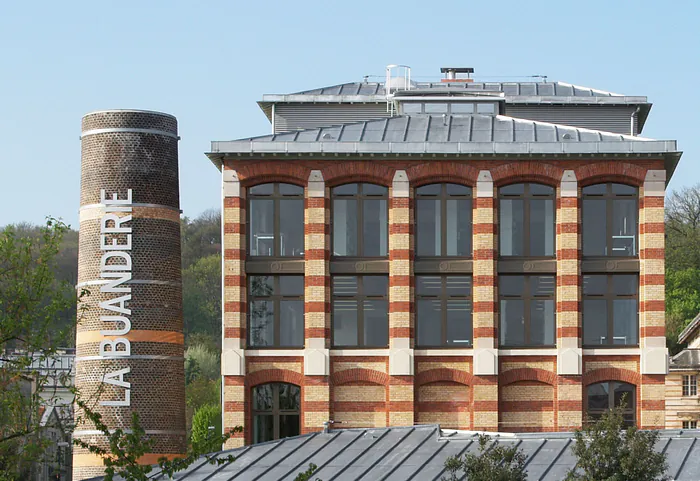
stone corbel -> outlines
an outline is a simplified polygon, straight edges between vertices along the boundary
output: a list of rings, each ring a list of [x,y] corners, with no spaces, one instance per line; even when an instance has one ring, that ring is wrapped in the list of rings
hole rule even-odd
[[[237,171],[233,170],[228,170],[222,167],[222,187],[223,197],[240,197],[240,184],[238,176]]]
[[[577,179],[573,170],[565,170],[562,176],[560,188],[560,197],[578,197]]]
[[[644,183],[644,197],[665,197],[666,177],[666,170],[650,170],[647,171]]]
[[[330,375],[330,356],[329,349],[325,348],[325,340],[320,338],[316,339],[308,339],[306,348],[304,350],[304,375],[325,376]]]
[[[244,350],[240,348],[240,339],[224,339],[223,350],[221,360],[221,374],[225,376],[241,376],[245,375],[245,357]]]
[[[660,375],[664,375],[668,374],[669,359],[668,350],[666,347],[666,341],[665,337],[648,337],[644,339],[644,346],[641,351],[641,357],[640,368],[641,374]]]
[[[413,349],[410,348],[410,341],[407,339],[392,339],[389,355],[389,374],[395,376],[410,376],[414,375],[414,354]]]
[[[325,195],[325,184],[324,179],[320,170],[312,170],[309,176],[307,189],[308,197],[315,198],[323,198]]]

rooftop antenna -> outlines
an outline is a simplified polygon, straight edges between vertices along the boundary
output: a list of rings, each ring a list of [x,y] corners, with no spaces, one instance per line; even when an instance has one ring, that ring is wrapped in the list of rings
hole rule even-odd
[[[537,78],[541,80],[546,83],[548,78],[548,76],[546,75],[534,75],[530,76],[533,78]]]

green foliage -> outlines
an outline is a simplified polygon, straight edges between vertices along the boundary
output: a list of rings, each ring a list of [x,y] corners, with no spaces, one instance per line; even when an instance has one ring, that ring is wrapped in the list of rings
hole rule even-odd
[[[71,331],[58,325],[57,320],[76,305],[75,291],[68,283],[56,281],[56,261],[64,234],[68,231],[68,227],[60,221],[49,219],[44,227],[8,226],[0,231],[0,473],[0,481],[27,479],[31,463],[41,459],[48,442],[42,436],[41,409],[45,402],[39,394],[43,391],[49,403],[51,397],[44,389],[52,379],[38,368],[51,362],[57,347],[64,345]],[[58,383],[68,381],[64,378],[57,378]]]
[[[198,260],[207,257],[220,254],[221,250],[221,215],[219,211],[214,208],[203,213],[194,220],[184,217],[181,222],[182,259],[183,269],[187,269]]]
[[[220,387],[221,383],[220,379],[214,380],[207,379],[203,377],[199,377],[186,385],[185,393],[186,411],[187,428],[190,429],[193,417],[196,410],[207,404],[220,404]]]
[[[666,232],[666,270],[684,270],[690,268],[700,268],[700,184],[691,187],[686,187],[671,193],[666,202],[666,218],[665,222]]]
[[[465,477],[471,481],[523,481],[527,479],[525,468],[526,457],[515,445],[509,446],[499,444],[495,442],[490,446],[491,438],[487,435],[479,435],[479,450],[478,454],[468,453],[461,457],[457,456],[449,457],[445,462],[445,469],[448,474],[448,478],[441,478],[445,481],[457,481]]]
[[[205,345],[199,344],[189,346],[185,352],[185,358],[193,363],[197,367],[198,375],[208,379],[219,379],[220,375],[220,355],[218,351],[213,351]]]
[[[192,447],[200,452],[207,453],[218,451],[222,448],[220,442],[222,429],[221,424],[221,409],[220,404],[206,404],[195,411],[192,422],[192,427],[190,436],[190,440]]]
[[[672,355],[681,350],[681,346],[677,344],[678,335],[700,311],[700,268],[688,268],[683,270],[675,271],[671,270],[666,273],[666,316],[668,344]]]
[[[309,467],[306,471],[300,473],[295,477],[294,481],[309,481],[317,469],[317,465],[311,463],[310,462]],[[320,481],[318,477],[315,481]]]
[[[576,430],[572,452],[578,459],[577,466],[568,473],[566,481],[644,481],[667,480],[664,474],[668,467],[665,454],[655,452],[653,448],[659,437],[658,431],[640,431],[633,427],[624,428],[624,399],[622,405],[604,413],[599,421],[587,423],[582,430]]]
[[[191,265],[185,268],[182,273],[183,279],[183,307],[186,335],[193,333],[201,333],[206,334],[216,339],[220,339],[221,335],[221,259],[220,254],[215,254],[194,261]]]

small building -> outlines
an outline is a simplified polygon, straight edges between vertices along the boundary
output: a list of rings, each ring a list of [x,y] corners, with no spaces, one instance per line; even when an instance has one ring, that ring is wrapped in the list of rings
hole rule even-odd
[[[698,376],[700,372],[700,314],[698,314],[684,330],[680,333],[678,343],[687,344],[687,348],[674,356],[670,359],[669,370],[666,380],[666,429],[697,429],[700,418],[700,398],[698,394]]]
[[[271,123],[271,134],[213,143],[207,156],[222,174],[223,264],[223,428],[244,427],[243,435],[229,440],[227,448],[318,431],[331,419],[338,428],[377,428],[439,423],[443,428],[497,432],[570,432],[626,397],[628,422],[643,428],[664,428],[668,358],[664,334],[664,191],[681,155],[674,140],[656,140],[640,136],[652,105],[647,99],[553,81],[489,83],[473,82],[471,68],[442,68],[445,78],[436,82],[414,82],[407,67],[391,65],[383,82],[356,82],[282,95],[265,95],[259,105]]]

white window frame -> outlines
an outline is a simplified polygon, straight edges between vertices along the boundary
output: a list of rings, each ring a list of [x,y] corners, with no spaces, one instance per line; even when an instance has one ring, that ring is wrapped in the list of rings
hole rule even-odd
[[[682,380],[682,397],[697,397],[697,375],[683,375]]]
[[[695,420],[691,420],[693,421],[687,420],[689,421],[683,421],[682,423],[683,429],[697,429],[697,421]]]

